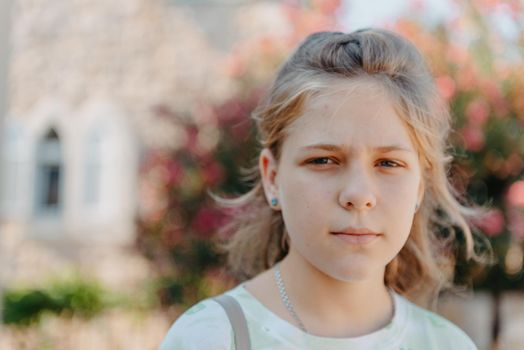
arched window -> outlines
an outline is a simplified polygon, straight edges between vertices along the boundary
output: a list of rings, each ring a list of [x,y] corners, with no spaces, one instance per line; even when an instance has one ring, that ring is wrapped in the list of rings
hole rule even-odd
[[[51,128],[42,140],[38,143],[37,154],[37,170],[36,175],[37,177],[36,206],[38,214],[57,214],[62,205],[63,195],[62,191],[63,183],[63,170],[61,149],[60,140],[58,135],[54,128]]]

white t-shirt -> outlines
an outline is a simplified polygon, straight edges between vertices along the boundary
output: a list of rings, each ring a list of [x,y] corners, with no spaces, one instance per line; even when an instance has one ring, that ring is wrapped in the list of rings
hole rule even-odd
[[[390,323],[384,328],[363,336],[348,338],[340,338],[322,337],[308,334],[275,314],[254,297],[243,285],[241,284],[225,293],[235,298],[240,303],[247,320],[252,350],[295,350],[313,349],[332,350],[353,349],[430,350],[435,349],[456,350],[478,350],[474,343],[460,328],[441,316],[420,307],[394,292],[395,314]],[[160,346],[160,350],[235,350],[233,331],[228,318],[222,306],[210,299],[206,299],[191,307],[174,322]]]

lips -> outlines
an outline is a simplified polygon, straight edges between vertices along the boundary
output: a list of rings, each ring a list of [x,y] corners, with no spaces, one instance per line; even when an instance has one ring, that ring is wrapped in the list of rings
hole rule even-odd
[[[334,236],[343,241],[346,243],[353,245],[361,245],[370,243],[376,240],[380,237],[380,235],[370,234],[353,234],[335,233]]]
[[[382,233],[379,233],[370,229],[363,227],[359,228],[355,227],[348,227],[338,231],[332,233],[337,234],[358,235],[379,235]]]
[[[376,240],[382,234],[372,230],[365,228],[360,228],[350,227],[344,229],[339,232],[332,232],[333,235],[347,243],[352,244],[365,244],[370,243]]]

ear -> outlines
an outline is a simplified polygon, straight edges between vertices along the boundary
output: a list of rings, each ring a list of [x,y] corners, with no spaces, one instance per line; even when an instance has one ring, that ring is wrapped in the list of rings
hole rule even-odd
[[[277,162],[271,151],[267,148],[263,148],[259,156],[259,167],[261,174],[261,178],[267,200],[271,207],[276,208],[274,209],[280,208],[279,204],[275,205],[271,205],[271,201],[274,197],[275,199],[280,200],[278,197],[278,181],[277,183],[278,166]]]

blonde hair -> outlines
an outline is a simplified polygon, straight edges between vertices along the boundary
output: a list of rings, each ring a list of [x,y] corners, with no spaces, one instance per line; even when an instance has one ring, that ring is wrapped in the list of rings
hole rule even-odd
[[[419,154],[425,187],[424,197],[415,216],[408,240],[399,253],[386,267],[385,284],[418,304],[433,308],[440,291],[452,288],[456,258],[456,227],[462,232],[465,243],[465,258],[487,263],[486,257],[475,250],[475,233],[468,224],[468,218],[483,214],[483,209],[467,203],[450,183],[447,176],[452,158],[446,148],[451,118],[447,107],[439,95],[423,57],[409,41],[392,32],[379,29],[363,29],[351,33],[329,32],[318,32],[307,37],[280,69],[270,90],[252,114],[257,126],[260,145],[270,150],[278,162],[287,126],[301,114],[305,101],[332,85],[334,79],[370,78],[381,83],[392,97],[399,115],[406,125]],[[253,189],[237,198],[224,198],[211,194],[220,206],[231,210],[231,221],[221,229],[220,236],[232,237],[219,245],[228,255],[228,265],[232,274],[239,280],[248,279],[269,268],[286,256],[289,248],[287,234],[280,211],[275,211],[267,204],[260,177],[260,171],[257,161],[245,174],[247,180],[254,182]]]

